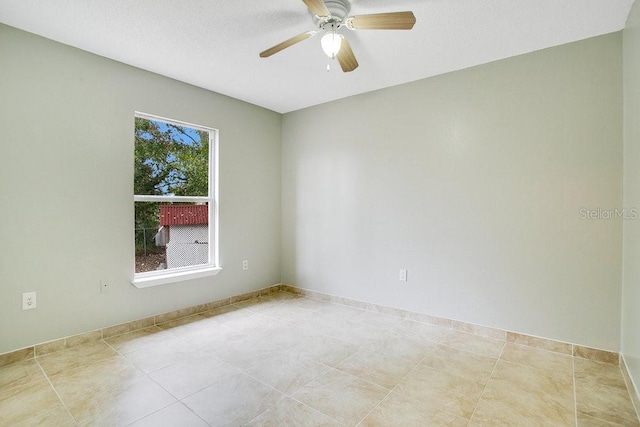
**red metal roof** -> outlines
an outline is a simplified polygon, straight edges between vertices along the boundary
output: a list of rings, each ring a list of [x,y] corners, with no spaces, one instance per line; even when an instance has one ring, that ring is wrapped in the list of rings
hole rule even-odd
[[[208,205],[160,205],[160,226],[186,225],[208,224]]]

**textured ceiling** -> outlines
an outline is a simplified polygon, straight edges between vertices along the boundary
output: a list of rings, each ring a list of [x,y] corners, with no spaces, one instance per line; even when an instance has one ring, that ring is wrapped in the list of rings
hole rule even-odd
[[[295,35],[315,28],[306,7],[301,0],[180,0],[0,0],[0,22],[109,58],[167,76],[283,113],[341,98],[578,40],[617,31],[623,28],[633,0],[352,0],[351,15],[412,10],[418,20],[412,31],[352,31],[342,28],[360,64],[359,68],[350,73],[343,73],[336,61],[330,72],[326,71],[328,59],[321,50],[319,35],[265,59],[259,58],[259,52]]]

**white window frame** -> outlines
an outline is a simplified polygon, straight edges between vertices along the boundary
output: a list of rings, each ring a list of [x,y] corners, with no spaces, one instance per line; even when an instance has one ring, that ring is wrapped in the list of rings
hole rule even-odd
[[[139,273],[135,273],[135,266],[131,283],[138,288],[143,288],[210,276],[218,274],[221,270],[219,263],[219,248],[218,239],[219,233],[218,214],[219,210],[218,201],[218,153],[219,133],[217,129],[135,111],[134,117],[154,121],[159,121],[178,126],[191,128],[209,133],[209,166],[208,170],[209,182],[207,196],[173,196],[151,195],[133,195],[133,202],[206,202],[208,206],[208,232],[209,236],[208,253],[209,262],[205,264]]]

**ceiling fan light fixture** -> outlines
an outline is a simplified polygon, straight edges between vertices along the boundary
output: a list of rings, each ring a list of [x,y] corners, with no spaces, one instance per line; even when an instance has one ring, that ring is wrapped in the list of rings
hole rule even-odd
[[[321,40],[321,45],[324,52],[329,58],[334,59],[340,50],[343,38],[343,36],[333,31],[325,33]]]

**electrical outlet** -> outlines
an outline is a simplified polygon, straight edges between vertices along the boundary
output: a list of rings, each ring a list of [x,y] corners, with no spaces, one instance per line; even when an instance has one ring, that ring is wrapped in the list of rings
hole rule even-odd
[[[105,293],[109,293],[110,291],[110,286],[108,281],[104,279],[100,281],[100,292],[104,294]]]
[[[248,270],[249,268],[249,261],[247,260],[243,260],[242,263],[242,269],[244,270]]]
[[[22,310],[24,310],[35,309],[37,305],[36,292],[34,291],[35,292],[30,292],[22,293]]]
[[[405,269],[401,269],[399,273],[399,280],[402,282],[407,282],[407,270]]]

